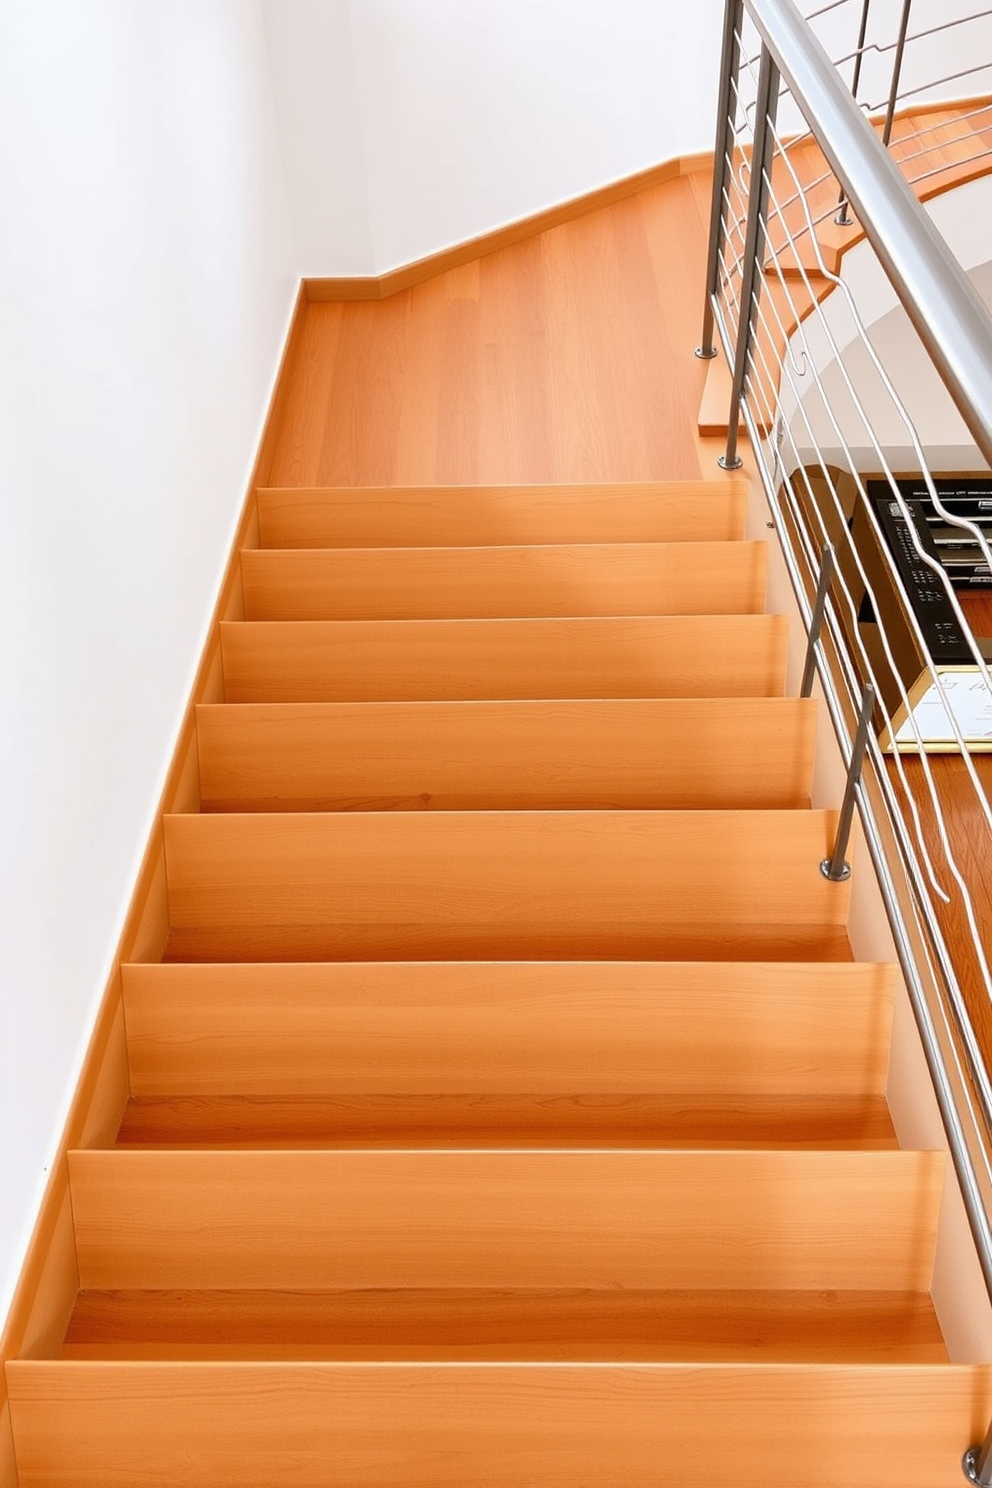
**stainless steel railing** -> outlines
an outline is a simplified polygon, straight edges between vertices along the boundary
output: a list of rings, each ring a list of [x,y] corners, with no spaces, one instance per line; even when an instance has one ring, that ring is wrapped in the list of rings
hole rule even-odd
[[[894,936],[985,1281],[992,1298],[992,1083],[973,1015],[992,1006],[992,974],[972,893],[950,825],[946,781],[929,756],[934,737],[918,702],[922,688],[941,721],[941,747],[955,751],[974,815],[992,855],[992,810],[974,762],[968,727],[957,709],[954,680],[904,583],[894,531],[956,638],[970,686],[987,707],[992,742],[992,676],[955,587],[923,537],[890,455],[892,426],[945,532],[974,544],[992,576],[988,534],[977,522],[944,504],[897,376],[868,335],[873,312],[847,281],[836,235],[849,232],[848,204],[867,241],[872,268],[905,312],[930,370],[961,417],[976,467],[992,467],[992,316],[918,198],[943,174],[943,185],[979,173],[992,141],[981,138],[992,103],[973,99],[920,120],[898,109],[992,66],[992,29],[987,56],[926,79],[917,57],[907,72],[913,44],[988,21],[988,10],[913,29],[910,4],[903,0],[894,37],[884,41],[869,33],[869,6],[861,0],[852,11],[858,39],[831,61],[809,22],[836,21],[847,0],[837,0],[804,20],[792,0],[728,0],[725,17],[702,356],[716,355],[716,336],[733,370],[723,467],[738,466],[738,428],[743,418],[804,624],[810,633],[804,690],[817,674],[849,773],[841,824],[857,808]],[[853,64],[851,82],[858,88],[868,51],[893,59],[882,119],[871,123],[838,65]],[[962,1444],[966,1475],[992,1488],[992,1427],[983,1445]],[[844,876],[844,839],[820,868],[829,879]],[[966,947],[948,948],[948,913],[965,929]],[[955,141],[955,160],[948,163],[940,140]]]

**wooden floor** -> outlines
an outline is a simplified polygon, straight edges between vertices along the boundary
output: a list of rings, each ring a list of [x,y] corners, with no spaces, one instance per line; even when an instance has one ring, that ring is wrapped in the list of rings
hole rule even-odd
[[[698,174],[663,184],[376,303],[311,303],[291,382],[289,405],[270,478],[271,486],[577,482],[697,478],[701,473],[694,428],[707,365],[694,358],[702,313],[709,180]]]

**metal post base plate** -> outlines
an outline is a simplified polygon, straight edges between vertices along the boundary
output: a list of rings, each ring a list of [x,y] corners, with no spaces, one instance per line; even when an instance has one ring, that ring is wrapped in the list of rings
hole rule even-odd
[[[969,1448],[965,1453],[962,1460],[962,1470],[968,1481],[974,1484],[979,1484],[978,1466],[981,1450],[979,1444]]]
[[[717,461],[718,466],[725,471],[733,471],[741,468],[743,463],[741,457],[736,457],[732,460],[728,460],[725,456],[720,456]]]
[[[706,360],[715,358],[717,355],[717,350],[715,346],[708,349],[702,346],[696,346],[694,354],[697,358]]]
[[[849,864],[845,862],[839,872],[835,874],[832,870],[831,861],[829,858],[821,861],[820,865],[820,871],[823,877],[832,882],[845,882],[851,875],[851,869]]]

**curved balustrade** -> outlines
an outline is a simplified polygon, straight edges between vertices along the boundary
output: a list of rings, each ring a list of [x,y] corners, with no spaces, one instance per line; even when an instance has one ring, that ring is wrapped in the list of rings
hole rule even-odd
[[[988,98],[927,99],[989,73],[980,50],[966,67],[925,78],[918,55],[945,32],[987,28],[988,10],[915,26],[910,3],[902,5],[896,30],[883,44],[869,29],[869,4],[847,7],[857,41],[831,60],[810,24],[828,18],[835,31],[843,5],[829,5],[805,19],[790,0],[728,0],[725,23],[707,297],[699,356],[715,357],[715,331],[732,372],[727,392],[725,469],[737,468],[739,425],[747,430],[810,642],[806,682],[818,675],[844,758],[850,761],[848,801],[857,803],[903,969],[985,1280],[992,1296],[992,981],[968,852],[992,853],[992,809],[975,748],[979,730],[992,742],[992,644],[982,647],[971,624],[982,608],[953,581],[940,552],[978,550],[970,579],[992,585],[991,529],[981,522],[978,498],[952,500],[932,472],[895,369],[879,355],[869,334],[870,314],[842,274],[844,254],[866,239],[974,444],[976,471],[992,466],[992,317],[920,202],[990,171],[992,107]],[[856,100],[867,53],[892,63],[887,97]],[[967,1475],[992,1486],[992,1430],[966,1457]],[[911,482],[890,457],[892,426],[912,456]],[[844,857],[841,843],[824,873],[835,874]],[[968,816],[970,841],[962,841],[961,810]],[[987,717],[966,717],[961,698]]]

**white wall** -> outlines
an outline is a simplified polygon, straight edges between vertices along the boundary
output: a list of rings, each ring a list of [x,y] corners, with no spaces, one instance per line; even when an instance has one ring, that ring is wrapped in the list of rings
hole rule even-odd
[[[261,0],[292,215],[298,251],[303,265],[334,265],[307,272],[351,276],[375,272],[366,164],[352,35],[350,0]]]
[[[723,0],[675,4],[646,0],[348,0],[263,0],[287,159],[295,163],[294,208],[305,273],[315,276],[383,272],[678,155],[712,148]],[[360,191],[340,157],[344,139],[360,141],[367,185],[367,233],[343,220],[352,209],[361,212]],[[342,213],[330,209],[325,191],[336,190]],[[328,99],[335,87],[345,96],[336,104]]]
[[[252,0],[0,0],[0,564],[0,775],[6,791],[0,836],[0,1317],[4,1314],[104,984],[198,657],[247,478],[297,283],[260,10]]]
[[[659,4],[652,0],[488,0],[469,4],[462,0],[355,0],[352,6],[356,63],[368,175],[371,224],[378,272],[415,259],[677,155],[713,147],[722,0]]]
[[[380,274],[678,155],[713,149],[723,0],[399,0],[262,0],[303,271],[314,276]],[[983,19],[937,37],[921,37],[907,46],[902,85],[906,91],[972,65],[977,56],[992,57],[992,19]],[[831,57],[841,57],[855,46],[861,0],[849,0],[814,23]],[[915,0],[911,36],[977,9],[970,0]],[[892,50],[866,56],[860,97],[877,105],[887,96]],[[868,42],[888,46],[895,37],[902,0],[874,0]],[[988,88],[992,74],[985,70],[913,97],[958,96]],[[798,128],[798,118],[783,107],[783,128]],[[820,9],[820,0],[799,0],[802,10]]]

